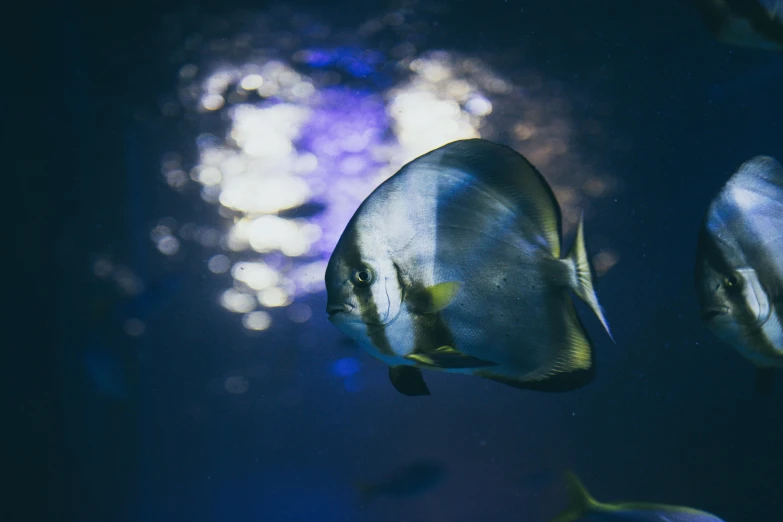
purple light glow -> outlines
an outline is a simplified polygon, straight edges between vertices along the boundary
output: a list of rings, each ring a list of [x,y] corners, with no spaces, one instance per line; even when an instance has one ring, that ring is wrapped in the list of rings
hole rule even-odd
[[[313,200],[326,206],[324,211],[310,220],[321,227],[324,235],[313,245],[326,261],[345,225],[355,211],[357,203],[366,197],[378,184],[372,175],[382,166],[372,155],[373,151],[384,144],[384,136],[389,132],[389,123],[384,104],[377,94],[343,88],[331,88],[321,92],[310,119],[304,128],[299,143],[302,150],[313,153],[317,157],[318,167],[305,177],[312,187],[323,188]],[[352,170],[345,172],[346,163],[353,164]]]

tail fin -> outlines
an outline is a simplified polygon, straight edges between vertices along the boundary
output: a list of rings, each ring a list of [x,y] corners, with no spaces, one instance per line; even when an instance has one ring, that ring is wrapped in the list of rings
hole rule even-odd
[[[551,522],[572,522],[577,520],[590,510],[601,506],[590,494],[575,473],[571,471],[566,471],[565,477],[569,494],[569,505],[566,510],[557,515]]]
[[[584,241],[584,219],[581,215],[579,223],[576,237],[567,258],[572,261],[575,268],[575,284],[573,289],[578,296],[590,307],[600,320],[610,338],[615,342],[602,309],[597,299],[593,286],[591,267],[588,259]]]

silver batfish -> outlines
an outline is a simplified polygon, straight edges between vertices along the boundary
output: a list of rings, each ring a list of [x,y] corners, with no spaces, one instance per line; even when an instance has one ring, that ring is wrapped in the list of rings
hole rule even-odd
[[[709,207],[698,240],[695,280],[700,302],[702,320],[711,331],[736,349],[759,368],[759,392],[769,393],[771,384],[771,369],[783,366],[783,210],[783,166],[772,157],[758,156],[744,163],[725,185]]]
[[[563,391],[585,385],[594,374],[593,351],[568,293],[573,291],[591,307],[609,333],[609,328],[595,294],[580,222],[571,253],[561,259],[560,211],[554,195],[542,176],[523,156],[508,147],[480,139],[453,141],[410,162],[379,186],[359,207],[337,243],[326,270],[327,310],[330,320],[371,354],[389,365],[391,383],[405,395],[429,395],[420,369],[479,376],[517,387],[548,391]]]

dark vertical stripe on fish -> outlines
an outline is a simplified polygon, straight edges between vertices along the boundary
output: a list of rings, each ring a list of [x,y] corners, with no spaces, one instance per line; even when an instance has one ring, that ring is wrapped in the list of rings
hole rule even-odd
[[[454,337],[440,312],[430,313],[417,313],[411,311],[414,332],[414,344],[412,353],[421,354],[427,354],[442,346],[448,346],[457,349]],[[420,284],[410,285],[410,289],[407,292],[409,296],[416,296],[417,302],[431,302],[431,298],[425,286]]]
[[[357,300],[362,320],[365,325],[369,339],[382,355],[395,355],[392,349],[385,331],[385,325],[383,325],[378,309],[377,304],[373,298],[372,285],[365,287],[354,285],[354,294]],[[356,249],[346,249],[346,255],[345,260],[351,269],[358,269],[366,266],[357,247]],[[354,232],[352,231],[353,238],[348,241],[347,244],[359,245],[360,244]],[[383,284],[383,281],[377,281],[373,284]]]
[[[737,298],[737,293],[741,291],[747,283],[744,279],[741,287],[735,290],[727,289],[733,304],[738,307],[737,314],[742,318],[739,322],[743,329],[743,333],[747,340],[750,348],[761,355],[780,359],[780,355],[775,348],[773,340],[769,339],[764,330],[756,326],[757,318],[745,297]],[[724,277],[733,274],[735,271],[714,238],[707,230],[703,228],[699,238],[699,246],[705,251],[705,257],[709,259],[714,268]],[[781,321],[781,312],[774,302],[770,300],[770,305],[773,306],[773,312]],[[698,273],[702,268],[697,266],[697,281],[699,277]],[[763,291],[767,294],[767,288],[762,284]],[[742,307],[738,306],[741,301]]]

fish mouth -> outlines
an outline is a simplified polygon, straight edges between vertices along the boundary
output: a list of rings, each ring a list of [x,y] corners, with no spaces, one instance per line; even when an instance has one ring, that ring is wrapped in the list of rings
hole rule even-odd
[[[708,322],[718,316],[725,315],[729,313],[728,307],[722,306],[715,306],[713,307],[709,307],[704,309],[701,314],[702,321]]]
[[[354,307],[349,304],[328,304],[326,310],[330,319],[337,314],[344,313],[349,313],[353,311]]]

